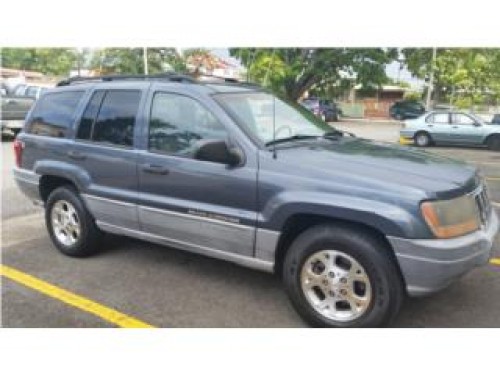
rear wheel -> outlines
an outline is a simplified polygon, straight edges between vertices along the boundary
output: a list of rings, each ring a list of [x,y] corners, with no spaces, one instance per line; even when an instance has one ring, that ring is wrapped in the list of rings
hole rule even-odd
[[[74,257],[81,257],[88,256],[98,251],[98,241],[102,234],[96,226],[92,217],[85,207],[80,197],[76,191],[72,186],[63,186],[52,191],[47,200],[45,216],[47,228],[52,241],[59,251],[66,255]]]
[[[425,132],[420,132],[415,135],[415,144],[420,147],[426,147],[430,145],[431,143],[431,139],[429,134]]]
[[[492,135],[494,136],[490,136],[487,141],[487,145],[489,149],[497,151],[500,151],[500,135]]]
[[[292,244],[286,256],[283,271],[284,282],[291,301],[300,315],[311,325],[319,327],[373,327],[386,325],[397,315],[403,299],[403,284],[397,268],[389,254],[385,244],[375,238],[347,226],[321,225],[306,230]]]

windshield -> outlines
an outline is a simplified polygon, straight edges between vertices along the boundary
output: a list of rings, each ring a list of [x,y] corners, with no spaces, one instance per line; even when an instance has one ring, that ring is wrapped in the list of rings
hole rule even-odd
[[[250,93],[242,93],[220,94],[216,95],[216,100],[241,124],[256,138],[265,144],[275,140],[285,139],[297,136],[312,136],[316,137],[323,136],[325,133],[334,131],[334,128],[323,122],[302,106],[288,103],[268,93],[256,92]],[[273,137],[273,122],[275,131]]]

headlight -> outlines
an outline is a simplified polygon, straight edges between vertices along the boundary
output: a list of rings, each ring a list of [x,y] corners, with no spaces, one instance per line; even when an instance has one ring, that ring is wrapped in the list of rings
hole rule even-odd
[[[480,222],[478,210],[475,199],[473,195],[468,195],[450,200],[436,201],[429,201],[421,203],[421,209],[422,215],[436,237],[441,238],[448,238],[460,236],[474,231],[480,228]]]

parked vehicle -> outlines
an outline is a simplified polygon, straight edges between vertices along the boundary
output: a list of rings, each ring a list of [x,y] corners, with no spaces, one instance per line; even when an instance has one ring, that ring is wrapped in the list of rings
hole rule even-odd
[[[405,121],[403,127],[400,131],[400,138],[402,143],[413,143],[419,146],[424,147],[433,144],[445,144],[488,147],[493,150],[500,150],[500,127],[495,125],[489,124],[473,114],[459,111],[447,112],[449,111],[434,111],[417,118],[419,119]]]
[[[28,97],[37,99],[45,92],[50,89],[54,85],[46,84],[34,84],[28,83],[30,84],[20,84],[15,87],[13,91],[13,96],[24,97]]]
[[[48,233],[56,247],[64,254],[75,257],[89,256],[97,251],[102,231],[134,237],[226,260],[263,271],[280,273],[292,303],[303,318],[314,326],[339,327],[369,327],[389,324],[397,314],[405,296],[422,296],[441,290],[470,270],[488,262],[499,223],[485,190],[485,184],[475,167],[407,148],[360,139],[335,130],[299,106],[287,103],[258,87],[245,84],[198,82],[184,76],[163,75],[144,77],[110,77],[64,81],[54,90],[42,96],[28,116],[24,129],[14,143],[16,162],[14,176],[20,188],[29,198],[43,202]]]
[[[2,87],[1,104],[1,117],[0,121],[1,131],[7,130],[11,132],[15,135],[19,133],[23,126],[25,118],[35,100],[34,98],[9,94],[6,87]]]
[[[500,114],[495,114],[492,119],[491,124],[498,125],[500,125]]]
[[[341,109],[331,100],[322,99],[316,98],[308,98],[300,102],[302,105],[313,113],[318,117],[327,122],[338,121],[342,113]]]
[[[426,111],[424,106],[420,102],[408,100],[396,101],[390,108],[389,113],[390,117],[397,120],[402,120],[418,118],[420,116]]]

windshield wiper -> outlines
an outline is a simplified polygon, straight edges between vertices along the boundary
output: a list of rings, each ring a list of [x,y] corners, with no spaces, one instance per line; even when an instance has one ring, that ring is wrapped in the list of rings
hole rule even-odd
[[[334,130],[324,133],[323,136],[325,138],[337,138],[342,137],[347,134],[348,135],[352,137],[356,137],[356,135],[352,133],[344,131],[338,130],[339,129],[334,129]]]
[[[315,139],[319,137],[315,135],[304,135],[298,134],[291,136],[272,140],[265,143],[265,146],[269,146],[278,144],[283,143],[296,141],[300,140],[311,139]]]

